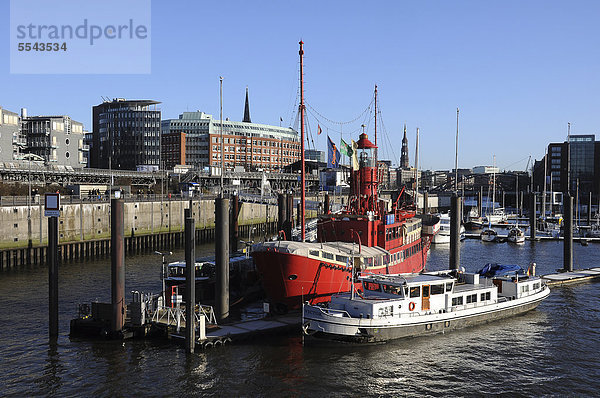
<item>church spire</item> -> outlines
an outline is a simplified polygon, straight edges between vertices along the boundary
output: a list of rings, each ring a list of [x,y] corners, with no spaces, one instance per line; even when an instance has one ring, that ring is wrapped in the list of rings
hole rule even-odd
[[[246,87],[245,107],[244,112],[243,122],[250,123],[251,123],[250,112],[249,106],[249,102],[248,87]]]
[[[409,168],[409,156],[408,145],[408,141],[406,133],[406,123],[404,126],[404,136],[402,140],[402,146],[401,153],[400,166],[403,168]]]

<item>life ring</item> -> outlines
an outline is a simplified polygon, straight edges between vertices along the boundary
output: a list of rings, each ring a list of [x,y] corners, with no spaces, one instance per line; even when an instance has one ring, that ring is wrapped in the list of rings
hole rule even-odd
[[[413,311],[415,309],[416,305],[416,303],[414,302],[410,302],[408,307],[409,311]]]

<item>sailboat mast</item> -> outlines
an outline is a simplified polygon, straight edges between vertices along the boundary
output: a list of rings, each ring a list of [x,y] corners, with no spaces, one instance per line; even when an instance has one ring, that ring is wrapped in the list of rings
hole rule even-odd
[[[547,149],[544,158],[544,178],[543,187],[542,208],[542,220],[545,220],[546,214],[546,192],[547,184],[546,186],[547,174],[547,161],[548,156]]]
[[[495,163],[495,155],[493,155],[493,165],[492,169],[493,173],[493,187],[492,206],[492,214],[495,208],[495,184],[496,180]]]
[[[419,166],[418,161],[419,163],[419,129],[417,126],[416,134],[416,138],[415,159],[415,203],[417,213],[418,211],[418,200],[419,190],[418,192],[419,186],[419,175],[418,170]]]
[[[515,184],[515,197],[517,201],[517,228],[519,228],[519,173],[517,173],[517,181]]]
[[[304,242],[306,237],[305,236],[305,188],[306,190],[305,181],[305,155],[304,151],[305,131],[305,124],[304,115],[305,107],[304,102],[303,79],[303,41],[299,41],[300,48],[299,52],[300,60],[300,97],[301,101],[300,105],[301,121],[301,204],[300,208],[301,222],[300,228],[301,232],[301,241]]]

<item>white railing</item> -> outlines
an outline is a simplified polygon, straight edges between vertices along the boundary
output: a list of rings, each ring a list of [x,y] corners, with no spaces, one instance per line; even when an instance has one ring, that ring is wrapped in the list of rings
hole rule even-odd
[[[186,322],[186,312],[185,308],[177,307],[171,307],[159,306],[152,316],[152,322],[159,323],[165,323],[169,326],[176,326],[178,333],[183,322]],[[212,306],[199,304],[199,313],[194,313],[196,325],[199,325],[200,321],[200,317],[204,317],[207,324],[217,325],[216,318]]]

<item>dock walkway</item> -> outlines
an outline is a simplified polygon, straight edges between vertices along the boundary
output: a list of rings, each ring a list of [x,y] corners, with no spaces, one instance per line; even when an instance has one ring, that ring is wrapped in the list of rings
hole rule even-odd
[[[552,286],[584,282],[595,280],[600,280],[600,267],[596,267],[588,269],[575,270],[571,272],[561,272],[553,274],[544,275],[542,278],[546,283],[547,285]]]
[[[208,340],[223,339],[221,338],[228,337],[235,341],[248,339],[260,334],[261,336],[267,333],[277,333],[296,329],[300,332],[301,318],[301,313],[293,313],[274,317],[267,317],[260,319],[243,321],[224,325],[220,325],[218,329],[208,330],[206,336]]]

